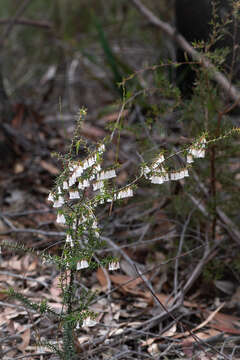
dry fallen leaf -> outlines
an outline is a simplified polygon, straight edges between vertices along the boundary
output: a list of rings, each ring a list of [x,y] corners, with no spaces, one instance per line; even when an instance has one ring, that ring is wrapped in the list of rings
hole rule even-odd
[[[30,342],[30,328],[29,328],[22,334],[20,334],[21,338],[22,338],[22,342],[21,343],[17,345],[17,347],[21,352],[25,352],[25,351],[28,346]]]
[[[61,172],[60,171],[56,166],[51,163],[44,160],[42,160],[39,162],[42,168],[47,171],[52,175],[57,175]]]

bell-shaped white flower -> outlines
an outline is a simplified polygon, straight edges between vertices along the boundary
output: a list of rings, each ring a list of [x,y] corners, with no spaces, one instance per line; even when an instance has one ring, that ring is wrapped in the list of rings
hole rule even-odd
[[[69,194],[69,198],[72,199],[79,199],[80,197],[79,192],[77,191],[70,191]]]
[[[165,181],[164,180],[163,176],[155,176],[157,175],[153,176],[150,178],[151,182],[151,183],[156,184],[161,184]]]
[[[144,166],[142,169],[142,174],[146,177],[144,178],[148,178],[148,174],[152,171],[151,170],[148,166]]]
[[[64,215],[59,213],[58,213],[57,217],[56,222],[60,224],[66,224],[66,220]]]
[[[82,185],[83,183],[83,187],[86,188],[90,186],[90,183],[88,179],[84,179]]]
[[[82,166],[80,164],[76,169],[75,171],[76,177],[80,177],[82,174],[84,170]]]
[[[93,183],[93,191],[99,190],[100,189],[104,187],[104,182],[102,181],[97,181]]]
[[[67,234],[66,239],[66,243],[70,243],[70,246],[73,247],[74,245],[74,243],[71,235],[69,234]]]
[[[164,173],[162,176],[164,182],[165,182],[169,181],[169,177],[168,173]]]
[[[111,170],[103,171],[102,172],[98,174],[97,179],[98,180],[104,180],[116,177],[116,173],[114,169]]]
[[[105,145],[103,144],[101,145],[97,148],[97,152],[101,155],[104,153],[105,149]]]
[[[95,229],[99,228],[98,227],[97,221],[95,219],[92,224],[92,228]]]
[[[69,188],[68,182],[67,181],[63,181],[63,189],[66,190]]]
[[[153,170],[154,169],[159,166],[163,161],[164,163],[165,157],[164,159],[164,155],[161,154],[155,161],[152,166]]]
[[[88,261],[83,259],[84,260],[79,261],[77,264],[77,270],[81,270],[82,269],[90,267],[89,266],[89,265]]]
[[[109,269],[108,267],[109,271],[112,271],[120,269],[120,266],[119,262],[110,262],[109,265]]]
[[[53,193],[50,192],[48,196],[48,199],[46,200],[53,202],[54,202],[54,197]]]
[[[193,163],[194,162],[193,155],[191,154],[187,154],[187,163]]]
[[[115,199],[120,199],[130,197],[134,196],[133,195],[133,190],[130,188],[126,188],[128,189],[124,189],[120,191],[115,195]]]
[[[55,208],[61,207],[64,203],[64,198],[61,196],[59,196],[58,199],[55,199],[53,205],[54,209]]]
[[[69,187],[70,187],[75,184],[77,179],[76,174],[75,172],[74,172],[69,179]]]
[[[70,163],[69,165],[69,169],[70,171],[74,171],[77,167],[78,165],[74,163]]]
[[[97,322],[89,317],[87,317],[87,318],[83,320],[83,322],[82,326],[85,327],[92,327],[96,325],[97,323]]]

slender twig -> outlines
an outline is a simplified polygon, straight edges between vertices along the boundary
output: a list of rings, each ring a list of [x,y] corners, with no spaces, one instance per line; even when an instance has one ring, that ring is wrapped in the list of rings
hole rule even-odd
[[[14,27],[16,21],[24,12],[32,0],[26,0],[22,2],[22,3],[18,8],[14,16],[9,23],[2,35],[2,39],[0,41],[0,48],[3,47],[5,41],[9,36]]]
[[[8,271],[0,271],[1,276],[2,275],[6,275],[9,276],[23,280],[36,282],[47,288],[50,286],[44,281],[39,280],[31,277],[21,275],[12,273]]]
[[[48,29],[50,29],[54,26],[51,23],[40,21],[26,19],[22,18],[23,19],[15,19],[14,23],[17,25],[23,25],[37,27]],[[8,24],[12,22],[12,19],[0,19],[0,25],[3,25]]]
[[[186,221],[183,227],[183,231],[182,229],[180,240],[177,254],[175,263],[174,280],[174,291],[175,295],[177,294],[178,284],[178,269],[180,256],[182,251],[183,243],[185,236],[186,231],[191,218],[192,214],[194,210],[192,210],[188,216]]]

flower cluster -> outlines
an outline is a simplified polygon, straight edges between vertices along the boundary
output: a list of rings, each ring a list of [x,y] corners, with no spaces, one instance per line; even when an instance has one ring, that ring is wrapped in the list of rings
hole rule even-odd
[[[187,161],[188,163],[192,163],[193,162],[193,158],[204,158],[205,156],[206,143],[206,139],[205,136],[203,136],[191,147],[187,156]]]
[[[142,169],[142,175],[149,180],[154,184],[162,184],[171,180],[179,180],[189,176],[189,172],[187,167],[180,169],[176,171],[168,171],[164,168],[163,164],[165,160],[164,155],[160,154],[154,161],[151,166],[144,166]],[[186,162],[188,164],[194,162],[194,158],[205,158],[206,140],[205,136],[203,136],[193,145],[192,145],[187,153]]]
[[[101,165],[106,145],[102,144],[83,161],[77,161],[69,160],[67,167],[59,179],[55,191],[51,192],[48,197],[49,201],[53,202],[53,207],[58,208],[56,223],[66,227],[66,249],[69,249],[65,255],[67,267],[74,268],[78,270],[89,268],[94,251],[94,247],[98,246],[97,242],[100,237],[99,229],[97,219],[95,215],[95,208],[97,205],[122,199],[133,196],[133,192],[132,188],[128,186],[119,190],[113,191],[107,191],[107,180],[117,177],[114,169],[102,170]],[[109,264],[109,270],[115,270],[119,269],[119,262],[110,260]],[[69,261],[66,254],[74,250],[72,253],[74,260]],[[163,160],[159,158],[155,163],[159,163]]]

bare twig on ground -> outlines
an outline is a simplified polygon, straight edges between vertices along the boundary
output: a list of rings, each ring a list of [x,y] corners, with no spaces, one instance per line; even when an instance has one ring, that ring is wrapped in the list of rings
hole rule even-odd
[[[8,271],[0,271],[0,275],[4,275],[17,278],[21,280],[32,281],[32,282],[36,282],[45,287],[48,288],[49,286],[45,281],[39,280],[36,278],[34,278],[22,275],[12,273]]]
[[[191,218],[192,214],[194,210],[195,209],[193,209],[188,216],[187,220],[186,220],[181,233],[180,240],[178,248],[178,250],[175,262],[174,280],[174,293],[176,296],[178,289],[178,273],[179,259],[182,252],[182,249],[185,236],[186,231]]]

